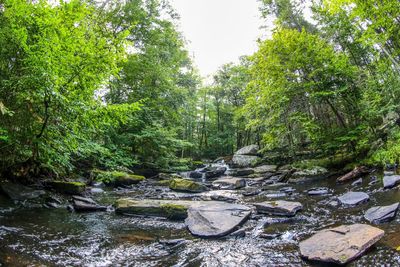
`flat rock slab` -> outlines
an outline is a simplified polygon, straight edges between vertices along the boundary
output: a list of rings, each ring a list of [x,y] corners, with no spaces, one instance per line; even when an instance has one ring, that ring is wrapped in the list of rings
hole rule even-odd
[[[368,201],[369,199],[369,195],[363,192],[348,192],[343,195],[339,197],[338,198],[339,202],[344,205],[350,205],[352,206],[360,204]]]
[[[399,207],[399,203],[397,203],[387,206],[379,206],[373,207],[367,210],[364,216],[366,220],[367,220],[372,223],[377,224],[389,221],[393,219],[396,215],[397,211]]]
[[[246,186],[246,180],[242,178],[229,177],[225,177],[217,180],[212,183],[213,187],[221,189],[230,190],[232,190],[242,188]]]
[[[322,188],[313,188],[307,191],[308,195],[312,196],[325,195],[330,193],[329,189],[324,187],[320,187]]]
[[[13,200],[17,200],[21,201],[29,199],[34,199],[39,197],[45,194],[46,193],[42,190],[35,190],[31,188],[27,187],[23,185],[9,182],[5,182],[0,184],[0,191],[3,191],[9,198]]]
[[[293,202],[281,200],[277,201],[268,201],[259,203],[255,203],[254,205],[259,213],[265,213],[273,215],[286,216],[295,216],[296,213],[303,208],[302,204],[298,202]]]
[[[263,173],[276,172],[278,167],[276,166],[278,165],[260,165],[262,166],[255,167],[254,170],[255,173],[259,173],[259,174]]]
[[[247,206],[235,204],[224,203],[204,204],[190,207],[188,211],[188,216],[185,221],[186,224],[189,230],[193,235],[206,238],[217,237],[221,237],[229,234],[235,231],[237,227],[243,224],[248,219],[251,214],[251,209]]]
[[[116,212],[121,214],[132,215],[152,216],[159,217],[163,217],[174,220],[184,220],[187,216],[187,212],[190,207],[196,207],[204,205],[215,205],[221,203],[217,201],[199,201],[177,200],[156,200],[150,199],[140,200],[124,198],[117,200],[116,205]]]
[[[395,186],[400,183],[400,175],[393,175],[389,176],[384,176],[383,179],[383,184],[385,189],[387,188],[391,188]]]
[[[334,228],[322,230],[318,232],[307,240],[300,242],[299,246],[301,255],[310,260],[341,264],[345,264],[360,256],[369,248],[382,238],[384,234],[383,230],[364,224],[356,224],[352,225],[345,225]]]

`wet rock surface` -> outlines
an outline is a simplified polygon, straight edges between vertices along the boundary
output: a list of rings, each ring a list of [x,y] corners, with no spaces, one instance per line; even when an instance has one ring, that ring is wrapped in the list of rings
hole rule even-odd
[[[228,177],[224,177],[213,182],[212,184],[214,188],[219,189],[230,189],[230,190],[243,188],[244,187],[246,186],[246,180],[242,178]]]
[[[234,231],[239,226],[245,222],[249,217],[251,213],[251,209],[247,206],[234,204],[223,203],[207,204],[205,203],[201,205],[189,207],[188,216],[185,222],[189,230],[193,235],[201,237],[219,237],[224,236]]]
[[[29,187],[23,186],[23,185],[10,182],[1,182],[0,185],[0,191],[1,191],[11,199],[13,200],[17,200],[21,201],[29,199],[34,199],[39,197],[45,194],[45,191],[41,190],[36,190]]]
[[[255,203],[254,205],[259,213],[265,213],[273,215],[286,216],[295,216],[297,212],[303,208],[302,204],[298,202],[295,202],[279,200],[277,201],[268,201],[260,203]]]
[[[299,246],[301,255],[307,259],[312,260],[342,264],[348,263],[358,257],[383,237],[384,231],[368,225],[362,224],[356,224],[352,225],[346,225],[320,231],[308,239],[300,242]]]
[[[380,206],[372,207],[366,211],[365,216],[364,214],[365,219],[372,223],[377,224],[389,221],[393,219],[395,217],[399,207],[399,203],[396,203],[391,205],[385,206]]]
[[[368,201],[369,199],[369,195],[363,192],[347,192],[347,193],[342,195],[338,197],[339,202],[344,205],[352,206],[364,203]]]
[[[383,179],[383,185],[385,189],[394,187],[395,186],[398,184],[400,184],[400,175],[392,175],[388,176],[384,176]]]

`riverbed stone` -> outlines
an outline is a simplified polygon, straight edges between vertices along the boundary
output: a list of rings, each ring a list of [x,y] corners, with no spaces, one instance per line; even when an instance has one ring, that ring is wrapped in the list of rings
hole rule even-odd
[[[86,187],[87,186],[83,183],[79,182],[56,181],[52,181],[47,183],[48,186],[53,189],[57,192],[65,194],[78,195],[84,192]]]
[[[254,173],[254,170],[250,168],[246,168],[244,169],[233,169],[228,171],[227,174],[227,175],[239,177],[246,176],[250,175]]]
[[[188,216],[185,221],[185,223],[190,231],[193,235],[206,238],[215,237],[221,237],[229,234],[233,232],[248,219],[251,214],[251,209],[248,207],[243,205],[226,203],[215,203],[211,205],[206,203],[202,205],[189,207]]]
[[[246,185],[246,180],[242,178],[230,177],[225,177],[217,180],[212,183],[212,186],[215,188],[229,190],[239,189],[245,187]]]
[[[364,216],[366,220],[367,220],[372,223],[377,224],[389,221],[393,219],[395,217],[399,207],[399,203],[396,203],[391,205],[385,206],[376,206],[371,208],[367,210]]]
[[[46,193],[42,190],[35,190],[29,187],[23,185],[10,182],[2,182],[0,185],[0,191],[1,191],[12,200],[17,200],[21,201],[29,199],[34,199],[39,197],[45,194]]]
[[[211,167],[204,169],[206,170],[204,176],[206,179],[210,179],[219,177],[223,175],[224,175],[227,170],[227,168],[223,166],[219,166],[217,167]]]
[[[260,165],[262,166],[258,166],[254,168],[254,172],[258,174],[268,173],[272,172],[276,172],[278,167],[276,166],[278,165]]]
[[[313,196],[324,195],[329,194],[329,189],[325,187],[321,187],[319,188],[313,188],[307,191],[308,195]]]
[[[234,155],[232,159],[233,165],[237,167],[243,168],[250,167],[256,164],[260,158],[261,157],[250,155]]]
[[[172,179],[169,184],[169,188],[172,190],[184,192],[198,193],[203,192],[208,190],[208,188],[204,185],[200,183],[193,181],[185,179]]]
[[[294,182],[297,180],[302,180],[315,179],[327,176],[329,173],[329,172],[326,168],[318,166],[315,166],[315,167],[308,169],[304,169],[295,171],[291,176],[291,181]]]
[[[312,260],[340,264],[345,264],[360,256],[369,248],[382,238],[384,234],[384,231],[375,227],[363,224],[356,224],[352,225],[343,225],[335,228],[327,229],[318,232],[311,237],[299,243],[301,255],[305,258]]]
[[[352,206],[367,202],[369,200],[369,196],[367,193],[361,192],[348,192],[338,197],[338,201],[339,200],[341,204],[346,205]]]
[[[235,152],[235,155],[257,155],[259,148],[259,146],[257,145],[251,145],[243,147]]]
[[[384,176],[383,179],[383,184],[385,189],[394,187],[395,186],[400,183],[400,175],[392,175],[390,176]]]
[[[259,213],[264,213],[274,215],[285,216],[292,217],[290,216],[295,216],[297,212],[303,208],[302,204],[298,202],[287,201],[281,200],[277,200],[279,201],[267,201],[259,203],[254,203],[254,205]]]
[[[100,211],[106,211],[108,207],[100,205],[93,200],[94,199],[78,196],[73,196],[73,200],[72,201],[74,210],[80,212]]]

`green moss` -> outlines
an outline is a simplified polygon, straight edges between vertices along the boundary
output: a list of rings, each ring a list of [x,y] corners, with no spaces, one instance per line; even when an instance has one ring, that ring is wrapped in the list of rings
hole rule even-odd
[[[56,191],[60,193],[69,194],[80,194],[85,191],[85,184],[80,182],[74,182],[58,181],[54,181],[47,184]]]
[[[176,204],[164,204],[160,206],[162,207],[163,212],[168,219],[175,220],[182,220],[186,218],[187,216],[187,209],[185,206]]]
[[[201,184],[190,180],[182,179],[172,179],[169,185],[170,189],[178,191],[192,192],[195,193],[203,192],[208,190],[207,187]]]
[[[100,181],[106,183],[104,184],[119,186],[129,185],[136,184],[144,180],[146,178],[143,176],[137,175],[125,173],[125,172],[114,171],[110,171],[93,170],[92,175],[96,181]]]
[[[156,185],[161,186],[169,186],[171,181],[169,180],[160,180],[162,181],[158,181],[157,180]]]

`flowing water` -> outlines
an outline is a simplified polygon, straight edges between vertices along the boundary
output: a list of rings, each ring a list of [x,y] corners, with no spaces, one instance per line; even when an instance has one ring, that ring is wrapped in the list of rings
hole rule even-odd
[[[71,213],[64,208],[54,209],[45,208],[33,203],[14,203],[0,195],[0,266],[182,266],[316,266],[315,263],[304,261],[299,254],[298,243],[316,231],[324,228],[343,224],[366,223],[363,214],[370,207],[376,205],[387,205],[400,201],[400,193],[399,189],[382,190],[382,182],[369,186],[370,177],[364,177],[362,185],[354,186],[348,184],[336,186],[334,178],[264,188],[259,195],[246,197],[241,194],[246,189],[231,191],[213,191],[201,194],[188,194],[172,192],[165,188],[152,185],[148,182],[130,189],[109,191],[93,196],[101,204],[113,203],[119,197],[186,199],[203,199],[213,194],[217,194],[237,198],[239,202],[250,203],[273,199],[280,199],[300,201],[304,206],[304,210],[292,218],[288,219],[255,214],[242,226],[246,231],[246,237],[228,237],[220,239],[201,239],[193,237],[187,231],[183,222],[174,222],[158,218],[128,217],[116,214],[112,211],[89,213]],[[350,266],[400,266],[400,252],[396,251],[400,244],[400,214],[395,220],[377,226],[385,231],[385,237],[364,255],[350,264]],[[370,196],[370,202],[351,208],[335,206],[335,197],[349,190],[367,192]],[[333,194],[325,196],[308,196],[305,191],[313,187],[330,187]],[[261,233],[278,235],[275,239],[270,240],[259,237]],[[161,240],[185,239],[185,241],[172,244],[164,244]],[[260,189],[256,184],[253,189]],[[281,193],[292,191],[291,194]]]

